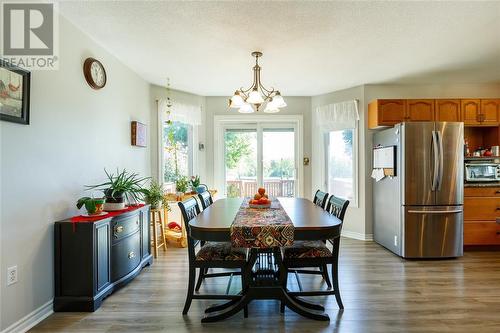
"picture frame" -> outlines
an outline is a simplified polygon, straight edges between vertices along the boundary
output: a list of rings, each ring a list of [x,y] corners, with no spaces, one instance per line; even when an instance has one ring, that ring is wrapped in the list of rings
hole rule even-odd
[[[12,122],[20,124],[29,125],[30,117],[30,99],[31,77],[31,72],[10,64],[0,58],[0,120],[5,121]]]
[[[143,147],[147,147],[147,125],[137,121],[132,121],[131,124],[131,145],[134,146]]]

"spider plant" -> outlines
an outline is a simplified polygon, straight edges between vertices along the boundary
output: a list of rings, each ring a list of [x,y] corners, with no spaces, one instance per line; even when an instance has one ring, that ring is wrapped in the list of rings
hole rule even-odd
[[[153,180],[150,184],[149,188],[143,189],[143,193],[145,202],[151,205],[152,208],[157,209],[161,208],[161,204],[163,203],[163,196],[164,198],[163,190],[160,184],[157,182]]]
[[[94,189],[102,191],[106,197],[106,202],[115,203],[120,203],[124,201],[124,197],[126,196],[136,202],[140,201],[143,196],[143,183],[151,177],[141,177],[136,173],[131,173],[124,169],[120,172],[117,168],[116,174],[110,173],[104,168],[108,180],[100,184],[87,186],[87,189]]]

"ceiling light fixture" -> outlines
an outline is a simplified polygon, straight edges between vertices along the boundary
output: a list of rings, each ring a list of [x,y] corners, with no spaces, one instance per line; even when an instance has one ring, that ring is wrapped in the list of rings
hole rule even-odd
[[[253,68],[254,76],[253,83],[250,88],[247,89],[241,88],[235,91],[234,95],[229,100],[229,108],[238,108],[239,113],[251,113],[255,111],[259,111],[259,108],[262,104],[267,102],[264,112],[269,113],[275,113],[280,111],[280,108],[286,107],[287,105],[284,100],[279,91],[272,88],[270,90],[265,88],[261,83],[260,74],[261,68],[258,63],[258,59],[262,56],[261,52],[255,51],[251,53],[255,60],[255,65]]]

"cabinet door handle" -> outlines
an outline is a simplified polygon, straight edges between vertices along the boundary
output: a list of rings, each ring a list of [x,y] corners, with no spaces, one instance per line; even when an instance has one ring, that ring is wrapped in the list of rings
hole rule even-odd
[[[124,228],[123,226],[118,226],[116,227],[115,228],[115,233],[119,233],[123,232]]]
[[[131,259],[135,257],[135,254],[132,250],[129,254],[128,252],[128,258]]]
[[[496,191],[495,194],[500,194],[500,191]]]
[[[496,211],[500,211],[500,207],[498,207],[497,206]]]

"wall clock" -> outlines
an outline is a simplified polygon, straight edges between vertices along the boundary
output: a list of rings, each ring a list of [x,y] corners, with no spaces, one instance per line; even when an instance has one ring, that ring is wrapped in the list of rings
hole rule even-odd
[[[103,88],[106,84],[107,79],[105,70],[103,65],[98,60],[89,57],[85,61],[83,66],[83,70],[85,78],[88,84],[94,89],[99,89]]]

